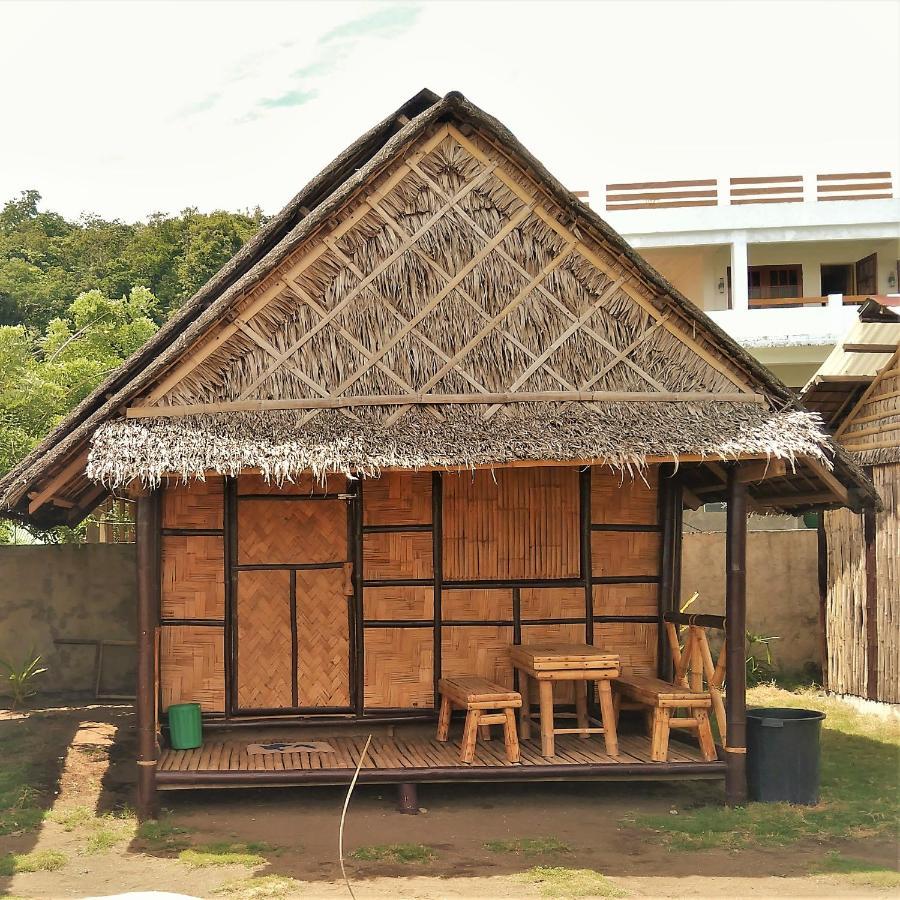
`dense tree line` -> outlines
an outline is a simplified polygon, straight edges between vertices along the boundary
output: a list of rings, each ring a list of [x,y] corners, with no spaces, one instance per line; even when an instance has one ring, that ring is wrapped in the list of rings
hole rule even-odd
[[[130,223],[87,216],[72,222],[57,213],[40,210],[40,194],[28,190],[5,204],[0,212],[0,475],[13,466],[71,409],[83,399],[239,249],[264,221],[260,209],[249,213],[212,212],[206,215],[189,208],[177,216],[151,215],[146,222]]]

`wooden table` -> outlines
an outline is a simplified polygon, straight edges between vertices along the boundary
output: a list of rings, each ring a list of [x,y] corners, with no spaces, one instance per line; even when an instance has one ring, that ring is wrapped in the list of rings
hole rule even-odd
[[[520,711],[520,730],[522,740],[530,738],[531,720],[529,678],[538,683],[542,748],[543,757],[553,757],[555,753],[554,735],[559,734],[579,734],[586,739],[592,734],[603,733],[608,756],[618,757],[616,726],[610,681],[619,675],[619,656],[586,644],[537,644],[533,645],[514,645],[509,649],[512,666],[524,677],[524,684],[520,685],[522,704]],[[574,681],[577,728],[555,728],[553,705],[553,684],[560,681]],[[593,728],[588,716],[586,685],[582,682],[597,682],[601,719]]]

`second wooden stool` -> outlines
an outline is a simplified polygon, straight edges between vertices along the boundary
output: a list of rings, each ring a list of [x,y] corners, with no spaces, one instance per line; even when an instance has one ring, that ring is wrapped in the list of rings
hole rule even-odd
[[[504,725],[504,740],[507,759],[514,764],[520,761],[520,754],[514,709],[521,707],[522,699],[520,694],[480,677],[466,675],[440,679],[438,686],[441,702],[437,734],[437,741],[448,741],[451,711],[453,706],[467,710],[460,755],[462,762],[471,763],[474,759],[479,725],[489,730],[490,725],[500,724]]]

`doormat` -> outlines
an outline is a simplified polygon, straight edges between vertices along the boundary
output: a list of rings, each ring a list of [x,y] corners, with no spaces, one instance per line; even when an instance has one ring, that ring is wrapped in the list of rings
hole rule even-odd
[[[263,743],[247,745],[247,754],[252,755],[296,753],[300,752],[313,753],[334,753],[333,747],[327,741],[303,741],[299,742],[277,741],[272,741]]]

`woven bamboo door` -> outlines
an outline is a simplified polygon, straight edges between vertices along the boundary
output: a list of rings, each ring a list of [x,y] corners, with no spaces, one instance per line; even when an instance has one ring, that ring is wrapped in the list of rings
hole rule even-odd
[[[240,492],[237,501],[236,593],[232,621],[235,664],[234,707],[239,714],[256,713],[346,711],[350,706],[350,614],[346,500],[336,495],[256,494]]]

